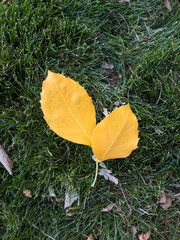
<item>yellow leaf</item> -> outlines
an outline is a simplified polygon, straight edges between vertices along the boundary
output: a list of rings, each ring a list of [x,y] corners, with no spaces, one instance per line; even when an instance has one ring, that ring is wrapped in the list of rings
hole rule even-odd
[[[92,148],[94,153],[96,157],[99,161],[103,161],[109,159],[124,158],[130,155],[133,150],[137,148],[138,140],[139,142],[138,133],[138,122],[136,117],[131,110],[131,109],[128,103],[127,105],[117,108],[103,120],[97,125],[93,132],[92,137]]]
[[[46,79],[43,83],[42,91],[41,96],[41,106],[44,114],[44,118],[52,130],[61,137],[73,142],[86,145],[91,146],[91,139],[92,133],[96,125],[95,110],[91,99],[88,95],[85,89],[77,82],[60,74],[58,74],[48,71],[48,75]]]

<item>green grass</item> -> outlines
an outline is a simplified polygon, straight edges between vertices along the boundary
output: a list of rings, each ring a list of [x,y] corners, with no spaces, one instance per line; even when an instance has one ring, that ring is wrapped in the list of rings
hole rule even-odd
[[[119,1],[78,1],[74,0],[34,1],[14,1],[10,4],[0,4],[0,90],[0,143],[13,161],[13,176],[10,176],[4,168],[0,165],[0,235],[2,240],[37,239],[61,239],[66,240],[75,239],[87,239],[91,232],[95,239],[108,240],[132,239],[132,226],[136,227],[138,231],[136,238],[139,233],[146,232],[151,228],[151,240],[179,240],[180,231],[179,200],[173,200],[172,205],[166,210],[162,209],[158,203],[162,188],[172,195],[180,191],[172,185],[179,182],[180,170],[179,162],[180,154],[178,144],[180,117],[179,113],[180,103],[179,85],[180,41],[180,6],[177,0],[171,1],[172,11],[168,11],[164,5],[164,1],[156,0],[131,1],[131,3],[119,3]],[[75,144],[64,140],[51,131],[43,118],[39,103],[42,81],[46,78],[48,69],[55,72],[63,72],[84,86],[91,97],[96,108],[98,123],[103,117],[102,113],[104,106],[112,112],[116,101],[130,103],[133,111],[139,119],[140,140],[138,149],[125,159],[110,160],[105,162],[107,166],[120,181],[117,186],[99,176],[95,187],[91,188],[95,170],[95,163],[91,159],[92,154],[89,147]],[[58,203],[54,197],[49,196],[48,187],[52,186],[58,199],[65,197],[66,182],[70,180],[79,195],[79,200],[74,203],[70,212],[66,213],[63,201]],[[107,213],[100,211],[110,203],[115,203],[120,207]],[[114,65],[114,70],[106,70],[101,67],[104,61]],[[26,198],[22,192],[26,189],[31,190],[32,198]]]

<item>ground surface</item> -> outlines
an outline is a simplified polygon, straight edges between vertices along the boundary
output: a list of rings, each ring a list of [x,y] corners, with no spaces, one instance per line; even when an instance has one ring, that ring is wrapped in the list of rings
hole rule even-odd
[[[178,145],[179,124],[180,118],[178,111],[180,106],[179,93],[178,70],[180,46],[180,6],[177,0],[171,2],[171,12],[166,8],[164,2],[159,0],[154,1],[150,0],[134,1],[122,3],[118,1],[78,1],[74,0],[54,1],[18,1],[8,4],[0,4],[0,55],[0,143],[13,161],[13,176],[10,176],[4,168],[0,165],[0,235],[3,240],[34,239],[61,239],[66,240],[75,239],[87,239],[91,233],[95,239],[107,240],[133,239],[132,227],[137,229],[136,240],[141,232],[146,233],[150,228],[151,234],[150,239],[156,240],[179,240],[180,231],[179,220],[179,200],[173,198],[171,206],[166,210],[162,208],[158,202],[163,189],[171,196],[180,192],[178,187],[180,173]],[[39,103],[42,81],[46,78],[48,69],[55,72],[63,72],[85,87],[88,93],[92,98],[96,109],[98,122],[103,118],[103,107],[111,111],[115,108],[114,102],[130,103],[133,111],[139,120],[140,141],[137,149],[126,159],[110,160],[106,162],[107,167],[112,170],[114,176],[119,179],[120,183],[116,185],[99,176],[95,187],[91,188],[95,170],[95,162],[91,160],[92,153],[90,148],[82,145],[78,145],[64,140],[51,131],[43,118]],[[67,181],[73,185],[79,196],[68,213],[64,208],[64,201]],[[111,203],[117,204],[114,208],[107,213],[100,211]],[[113,65],[114,69],[103,69],[103,62]],[[31,191],[32,198],[26,197],[22,192],[27,189]],[[55,197],[48,191],[49,187],[54,190]]]

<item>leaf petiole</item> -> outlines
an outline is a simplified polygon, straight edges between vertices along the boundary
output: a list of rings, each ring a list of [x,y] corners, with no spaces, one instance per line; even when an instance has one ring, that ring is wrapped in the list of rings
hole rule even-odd
[[[98,159],[96,159],[96,168],[95,177],[92,185],[90,186],[94,187],[95,184],[97,179],[98,171],[98,165],[99,167],[98,163]]]

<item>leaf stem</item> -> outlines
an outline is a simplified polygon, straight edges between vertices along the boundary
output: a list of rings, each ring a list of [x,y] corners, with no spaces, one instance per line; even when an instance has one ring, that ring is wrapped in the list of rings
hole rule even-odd
[[[96,168],[95,177],[92,185],[90,186],[94,187],[95,184],[97,179],[98,171],[98,159],[96,159]]]

